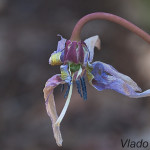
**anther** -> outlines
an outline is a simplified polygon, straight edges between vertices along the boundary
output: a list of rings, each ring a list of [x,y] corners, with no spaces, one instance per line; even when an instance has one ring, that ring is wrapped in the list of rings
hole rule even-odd
[[[67,89],[65,93],[64,98],[66,98],[67,97],[69,92],[70,86],[71,85],[67,84]]]
[[[87,93],[85,81],[84,77],[82,77],[80,78],[82,89],[83,95],[83,99],[86,100],[87,100]]]
[[[80,83],[80,81],[79,80],[76,80],[76,84],[78,91],[78,92],[82,98],[81,88]]]
[[[61,87],[61,92],[65,91],[64,90],[64,84],[62,84]]]

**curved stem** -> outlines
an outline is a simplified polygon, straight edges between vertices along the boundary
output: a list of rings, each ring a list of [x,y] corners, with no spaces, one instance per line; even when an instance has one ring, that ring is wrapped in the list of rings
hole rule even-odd
[[[80,41],[80,38],[81,30],[83,27],[88,21],[101,19],[102,20],[107,20],[118,24],[128,29],[136,34],[142,38],[149,43],[150,43],[150,35],[135,25],[128,21],[118,16],[112,14],[101,12],[95,12],[97,13],[92,13],[85,16],[79,20],[75,26],[70,39],[72,41]]]

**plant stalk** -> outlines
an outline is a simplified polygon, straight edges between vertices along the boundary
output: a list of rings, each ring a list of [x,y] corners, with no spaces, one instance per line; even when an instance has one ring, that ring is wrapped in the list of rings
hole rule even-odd
[[[143,38],[146,42],[150,43],[150,35],[135,25],[128,21],[118,16],[108,13],[100,12],[95,12],[97,13],[92,13],[85,16],[80,19],[75,26],[70,39],[72,41],[80,41],[80,37],[81,31],[84,25],[88,22],[94,20],[107,20],[118,24],[124,27],[138,35],[139,37]]]

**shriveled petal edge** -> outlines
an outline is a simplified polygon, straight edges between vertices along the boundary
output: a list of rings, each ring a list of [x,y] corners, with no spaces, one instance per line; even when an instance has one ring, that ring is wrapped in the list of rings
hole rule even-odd
[[[55,139],[58,146],[62,146],[62,142],[63,142],[60,130],[60,127],[55,125],[56,120],[57,122],[58,117],[56,109],[56,107],[54,99],[53,92],[54,88],[60,84],[64,84],[64,81],[61,80],[60,75],[61,74],[56,74],[58,75],[55,75],[48,80],[45,85],[45,88],[43,89],[45,102],[47,113],[50,118],[52,122],[52,126]]]
[[[137,91],[141,92],[142,91],[140,87],[138,86],[136,82],[133,81],[130,77],[119,72],[112,66],[108,64],[101,62],[103,66],[104,71],[105,71],[110,74],[116,77],[116,78],[120,78],[121,79],[126,83],[132,87],[135,91]]]
[[[58,52],[62,51],[65,47],[66,40],[67,39],[63,38],[60,34],[56,35],[61,37],[61,39],[62,40],[58,41],[57,52]]]

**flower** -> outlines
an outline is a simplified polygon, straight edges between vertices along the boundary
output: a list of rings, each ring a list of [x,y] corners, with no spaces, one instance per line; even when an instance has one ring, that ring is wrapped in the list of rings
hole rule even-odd
[[[98,61],[92,63],[94,54],[94,47],[100,48],[100,40],[97,35],[87,39],[84,41],[72,41],[64,39],[61,35],[61,39],[58,43],[57,50],[52,53],[49,60],[49,64],[54,65],[60,65],[61,74],[57,74],[50,78],[46,83],[44,90],[44,95],[47,113],[51,119],[55,139],[58,146],[62,146],[62,137],[60,131],[60,124],[65,114],[69,104],[71,98],[73,86],[73,81],[75,81],[77,86],[78,92],[85,101],[87,98],[87,94],[85,81],[85,77],[87,77],[89,84],[99,91],[106,89],[111,89],[116,91],[122,94],[132,98],[136,98],[150,96],[150,89],[146,91],[142,92],[140,87],[129,77],[123,74],[118,72],[114,67],[105,63]],[[64,107],[59,117],[58,116],[56,110],[54,98],[53,93],[54,88],[60,84],[64,85],[66,83],[68,86],[65,96],[67,99]]]

